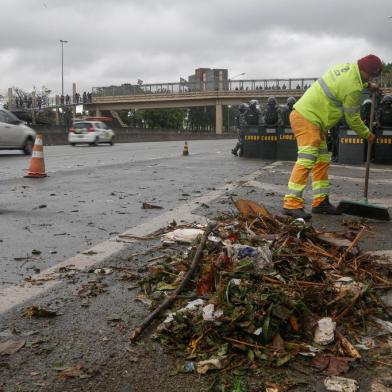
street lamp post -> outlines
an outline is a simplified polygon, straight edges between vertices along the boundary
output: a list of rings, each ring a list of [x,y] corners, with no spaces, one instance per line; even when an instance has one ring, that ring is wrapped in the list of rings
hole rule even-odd
[[[247,73],[243,72],[241,73],[236,75],[230,78],[229,80],[233,80],[238,77],[241,76],[243,76]]]
[[[60,40],[61,46],[61,72],[62,90],[62,96],[64,96],[64,74],[63,57],[63,48],[65,43],[69,43],[68,42],[67,40]]]
[[[231,105],[227,105],[227,110],[228,108],[227,113],[227,131],[230,132],[230,113]]]
[[[229,79],[229,90],[232,90],[232,83],[231,83],[235,78],[245,75],[245,72],[243,72],[241,73],[236,75],[230,78]]]

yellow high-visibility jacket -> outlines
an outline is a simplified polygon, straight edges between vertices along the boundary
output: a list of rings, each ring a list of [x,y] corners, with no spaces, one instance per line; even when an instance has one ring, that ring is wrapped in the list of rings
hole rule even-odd
[[[368,83],[363,83],[360,75],[359,69],[357,64],[344,63],[335,66],[326,72],[318,81],[314,82],[294,106],[295,109],[309,121],[317,126],[324,132],[331,128],[344,116],[346,121],[350,128],[356,132],[360,137],[367,138],[370,132],[368,128],[361,119],[360,114],[360,107],[362,90],[368,86]]]

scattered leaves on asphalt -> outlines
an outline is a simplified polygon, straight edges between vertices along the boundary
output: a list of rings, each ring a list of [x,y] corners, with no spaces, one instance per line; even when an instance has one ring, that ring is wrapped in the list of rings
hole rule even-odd
[[[351,225],[347,231],[338,233],[321,232],[302,220],[273,215],[263,206],[249,200],[238,200],[234,203],[241,214],[225,214],[218,218],[213,240],[208,241],[201,260],[201,266],[183,293],[161,321],[154,336],[163,345],[179,356],[186,356],[199,364],[200,373],[213,371],[222,374],[245,374],[252,369],[278,368],[294,362],[304,361],[326,375],[341,375],[360,364],[361,354],[354,346],[366,336],[367,331],[380,328],[375,321],[375,317],[392,321],[392,316],[381,299],[382,291],[392,288],[392,266],[378,261],[376,257],[360,251],[358,241],[364,233],[364,225]],[[180,284],[182,277],[188,270],[197,245],[196,238],[189,249],[175,257],[159,259],[148,267],[148,275],[139,282],[141,289],[135,299],[153,308],[167,295]],[[329,317],[336,325],[331,341],[324,346],[315,345],[314,332],[319,321]],[[287,391],[285,386],[271,386],[271,390]],[[188,306],[198,301],[203,301],[192,307]],[[197,228],[188,226],[187,230]]]
[[[163,209],[163,207],[158,205],[151,204],[146,202],[143,202],[142,205],[142,209]]]
[[[58,315],[56,311],[50,310],[36,305],[32,305],[32,306],[27,307],[25,311],[25,316],[29,318],[50,318],[55,317]]]
[[[23,340],[9,340],[0,343],[0,355],[11,355],[15,353],[21,349],[26,344],[26,340],[22,339]]]

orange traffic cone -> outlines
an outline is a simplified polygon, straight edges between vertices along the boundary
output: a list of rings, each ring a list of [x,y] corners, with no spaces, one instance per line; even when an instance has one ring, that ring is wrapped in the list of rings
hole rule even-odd
[[[187,156],[189,155],[189,151],[187,142],[186,140],[183,148],[183,156]]]
[[[43,148],[43,134],[37,134],[36,137],[32,153],[32,156],[28,173],[25,177],[30,178],[39,178],[46,177],[45,168]]]

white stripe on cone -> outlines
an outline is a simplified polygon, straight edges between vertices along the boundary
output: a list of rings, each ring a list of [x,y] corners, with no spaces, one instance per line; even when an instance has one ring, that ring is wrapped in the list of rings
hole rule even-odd
[[[43,152],[41,151],[33,151],[32,154],[32,158],[43,158]]]

